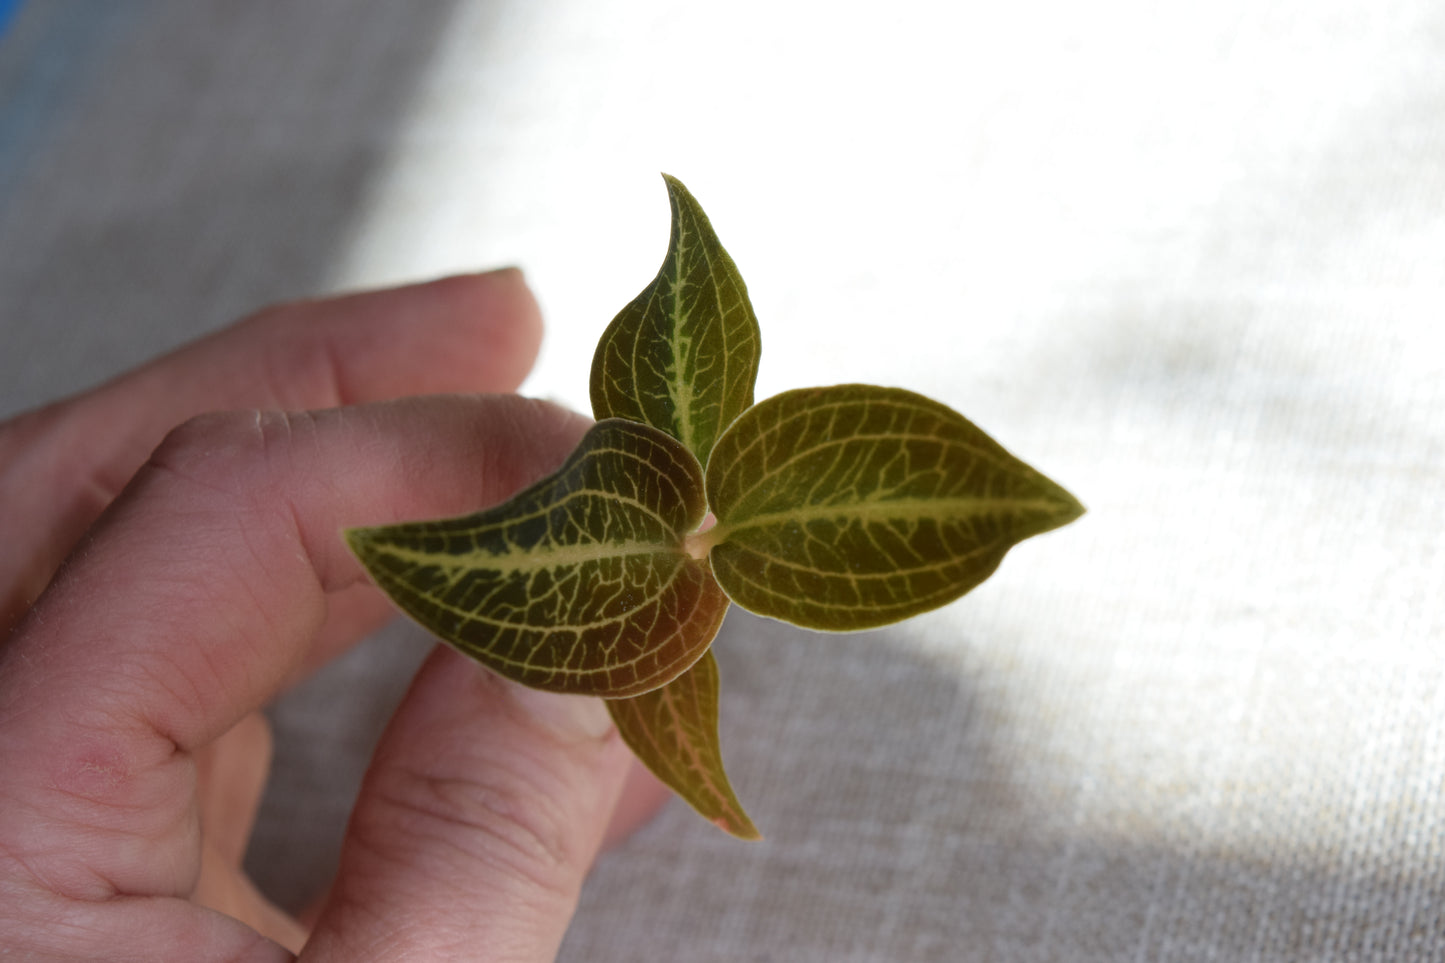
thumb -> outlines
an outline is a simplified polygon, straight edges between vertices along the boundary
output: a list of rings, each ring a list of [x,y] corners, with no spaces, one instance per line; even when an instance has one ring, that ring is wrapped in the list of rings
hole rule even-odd
[[[554,958],[575,907],[581,884],[599,848],[632,761],[601,700],[521,688],[441,646],[425,664],[379,745],[352,816],[335,885],[303,954],[302,960],[550,961]]]

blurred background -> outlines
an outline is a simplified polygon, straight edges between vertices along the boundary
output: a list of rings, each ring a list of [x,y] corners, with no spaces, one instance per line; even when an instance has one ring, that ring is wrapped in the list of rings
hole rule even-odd
[[[550,324],[542,358],[524,390],[583,409],[595,337],[658,269],[669,231],[663,170],[690,186],[747,280],[765,339],[758,393],[860,380],[916,389],[958,409],[1090,507],[1083,521],[1017,548],[991,582],[948,608],[889,630],[831,638],[733,613],[720,640],[723,747],[736,788],[768,840],[735,843],[677,804],[597,867],[562,960],[804,961],[1445,960],[1445,337],[1445,8],[1432,0],[1265,0],[871,4],[741,0],[727,5],[639,0],[311,0],[304,4],[210,0],[31,0],[0,11],[0,417],[77,390],[273,301],[511,264],[525,268]],[[266,891],[293,907],[323,886],[368,749],[428,640],[398,625],[275,706],[279,754],[249,864]]]

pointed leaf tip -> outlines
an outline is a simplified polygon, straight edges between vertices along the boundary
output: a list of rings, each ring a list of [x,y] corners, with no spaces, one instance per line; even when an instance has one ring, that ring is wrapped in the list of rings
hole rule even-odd
[[[610,700],[606,703],[622,737],[638,758],[660,779],[713,824],[739,838],[758,841],[762,837],[736,797],[724,769],[718,737],[719,677],[715,660],[710,650],[682,675],[664,687],[633,698]]]
[[[942,404],[906,390],[859,385],[787,391],[746,411],[719,440],[705,473],[710,504],[718,522],[710,558],[715,576],[732,600],[753,612],[818,630],[849,631],[890,624],[948,603],[984,581],[1017,542],[1066,524],[1083,514],[1083,507],[1066,491],[1010,454],[974,425]]]
[[[705,465],[717,436],[751,404],[760,354],[760,330],[742,278],[697,201],[679,179],[663,173],[671,210],[671,230],[667,254],[656,276],[613,320],[597,344],[591,372],[590,395],[595,418],[621,417],[651,425],[677,437]]]

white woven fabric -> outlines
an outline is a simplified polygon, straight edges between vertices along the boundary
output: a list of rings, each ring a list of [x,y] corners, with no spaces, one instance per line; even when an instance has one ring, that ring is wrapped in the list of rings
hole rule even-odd
[[[887,631],[829,638],[734,614],[720,639],[724,754],[766,842],[734,843],[678,804],[598,866],[562,954],[566,961],[1445,961],[1445,65],[1445,10],[1433,0],[1225,0],[1219,3],[827,4],[785,0],[689,5],[652,0],[267,4],[153,0],[123,5],[32,1],[0,48],[0,413],[68,391],[275,299],[512,262],[527,268],[553,326],[530,390],[585,407],[587,361],[600,328],[656,271],[668,230],[660,169],[689,183],[748,279],[765,337],[760,392],[855,379],[913,387],[958,408],[1089,506],[1083,521],[1017,549],[990,583],[949,608]],[[324,876],[369,744],[426,641],[399,627],[277,706],[279,761],[249,864],[269,891],[296,902]]]

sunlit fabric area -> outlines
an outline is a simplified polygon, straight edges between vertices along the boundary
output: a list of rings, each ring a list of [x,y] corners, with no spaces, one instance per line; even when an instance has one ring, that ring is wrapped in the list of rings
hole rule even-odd
[[[561,951],[561,961],[868,963],[875,961],[1445,961],[1445,7],[1435,0],[1293,0],[851,3],[642,0],[312,0],[296,4],[177,0],[26,0],[0,34],[0,418],[86,387],[271,303],[510,265],[523,268],[548,324],[541,356],[521,391],[588,412],[591,353],[606,323],[655,275],[669,236],[664,171],[687,183],[744,277],[763,332],[758,398],[801,387],[859,382],[909,388],[948,404],[1080,499],[1085,517],[1013,549],[991,580],[949,606],[890,627],[845,635],[817,634],[732,609],[713,648],[721,674],[721,744],[733,785],[765,840],[735,841],[677,802],[597,862]],[[433,641],[403,619],[272,705],[276,756],[246,863],[257,885],[285,908],[302,907],[325,888],[371,747]]]

